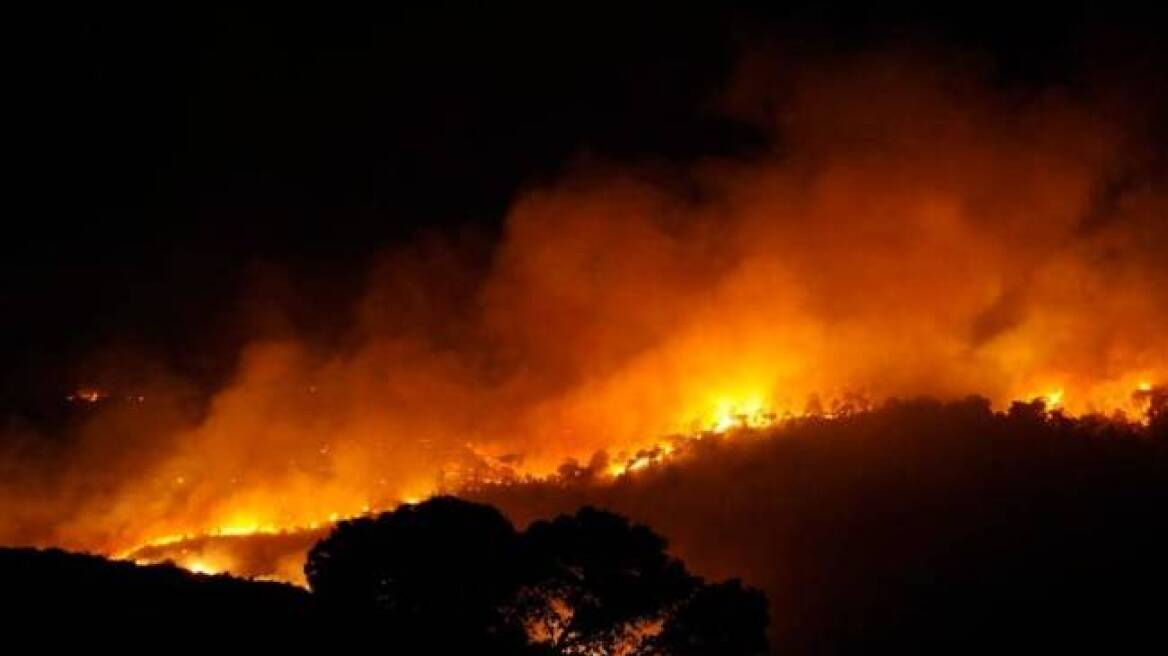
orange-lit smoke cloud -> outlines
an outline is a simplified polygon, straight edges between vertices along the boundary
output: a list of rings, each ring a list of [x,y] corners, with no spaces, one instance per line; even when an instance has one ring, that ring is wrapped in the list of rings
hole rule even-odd
[[[843,59],[785,71],[781,62],[744,66],[722,108],[770,133],[774,147],[748,160],[712,159],[685,168],[581,164],[556,184],[530,189],[514,202],[486,273],[472,271],[456,238],[431,237],[386,255],[374,269],[345,347],[325,351],[296,337],[256,341],[240,355],[237,375],[201,412],[125,429],[123,442],[90,426],[82,446],[48,498],[31,482],[14,490],[40,495],[35,520],[50,527],[28,539],[118,552],[146,540],[192,532],[243,532],[315,524],[432,492],[480,458],[530,474],[551,471],[565,459],[634,451],[669,434],[709,428],[727,415],[767,412],[800,414],[816,401],[926,394],[948,399],[979,393],[999,404],[1045,395],[1072,412],[1140,412],[1132,394],[1142,385],[1168,382],[1167,200],[1141,165],[1139,111],[1075,99],[1057,91],[1006,94],[968,70],[900,55]],[[23,540],[29,532],[18,516],[0,528]]]

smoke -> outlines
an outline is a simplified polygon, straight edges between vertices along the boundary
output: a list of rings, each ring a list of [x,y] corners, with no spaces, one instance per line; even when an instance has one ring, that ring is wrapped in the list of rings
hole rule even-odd
[[[581,161],[556,182],[530,188],[514,201],[497,244],[475,235],[425,235],[375,262],[343,338],[322,345],[265,305],[257,322],[267,328],[240,353],[236,373],[203,407],[192,409],[178,381],[141,384],[146,402],[101,409],[57,454],[5,456],[14,476],[0,484],[6,507],[0,541],[50,543],[117,553],[146,541],[190,533],[239,533],[320,524],[463,482],[483,466],[539,475],[570,458],[630,454],[671,434],[705,430],[733,415],[799,415],[815,404],[925,394],[946,399],[981,393],[999,404],[1043,396],[1075,413],[1139,413],[1138,389],[1168,380],[1168,269],[1160,255],[1168,245],[1167,200],[1146,160],[1145,126],[1152,122],[1139,107],[1070,89],[1002,89],[976,64],[930,54],[897,52],[791,60],[765,53],[746,58],[718,109],[771,135],[771,149],[746,159],[709,159],[683,167]]]

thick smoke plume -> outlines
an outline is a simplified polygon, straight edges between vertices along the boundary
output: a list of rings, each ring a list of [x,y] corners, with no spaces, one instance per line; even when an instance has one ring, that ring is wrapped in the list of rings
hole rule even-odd
[[[31,437],[3,459],[1,543],[48,543],[118,553],[148,542],[194,533],[230,534],[308,526],[466,484],[487,471],[537,475],[554,471],[565,459],[624,458],[670,434],[691,433],[754,417],[780,417],[923,394],[949,400],[980,393],[1002,408],[1012,400],[1042,397],[1074,414],[1145,411],[1140,391],[1168,381],[1168,243],[1167,200],[1143,130],[1154,118],[1103,91],[1002,89],[977,68],[902,54],[831,57],[812,64],[762,56],[746,61],[717,108],[770,134],[770,149],[743,159],[709,159],[687,167],[580,162],[555,183],[534,187],[516,199],[483,268],[484,243],[449,235],[427,235],[376,262],[346,338],[326,348],[285,328],[245,348],[232,381],[201,405],[174,380],[147,387],[142,400],[111,405],[77,430],[65,449],[42,451]]]

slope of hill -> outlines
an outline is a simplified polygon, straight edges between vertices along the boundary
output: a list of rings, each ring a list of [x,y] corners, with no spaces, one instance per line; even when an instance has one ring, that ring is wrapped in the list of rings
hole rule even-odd
[[[129,562],[108,560],[98,556],[65,552],[58,549],[0,548],[0,603],[13,629],[21,626],[17,620],[34,620],[38,625],[55,622],[62,627],[76,626],[77,622],[107,622],[114,626],[151,627],[155,629],[183,627],[188,631],[223,634],[245,627],[259,636],[307,617],[311,614],[311,596],[303,589],[280,583],[248,581],[223,575],[209,576],[194,573],[169,565],[140,566]]]

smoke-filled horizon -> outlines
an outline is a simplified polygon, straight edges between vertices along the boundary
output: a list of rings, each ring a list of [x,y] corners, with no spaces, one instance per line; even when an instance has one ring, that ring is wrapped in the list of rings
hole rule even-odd
[[[712,157],[687,165],[620,164],[583,157],[557,179],[528,187],[509,206],[498,243],[451,231],[426,233],[376,259],[342,340],[325,345],[295,331],[272,298],[280,280],[256,288],[254,303],[266,333],[240,350],[234,375],[203,404],[194,400],[189,382],[149,373],[128,402],[101,407],[56,451],[44,455],[17,438],[0,463],[4,504],[15,510],[0,517],[0,543],[56,544],[113,553],[168,536],[315,525],[435,492],[483,462],[525,474],[549,474],[568,458],[586,462],[600,452],[618,462],[671,436],[901,396],[954,399],[980,393],[999,406],[1038,396],[1075,414],[1123,412],[1138,420],[1149,390],[1168,382],[1168,227],[1162,165],[1148,146],[1158,118],[1133,95],[1101,86],[1013,91],[992,83],[976,61],[909,49],[798,60],[765,50],[743,58],[714,111],[768,134],[769,147],[746,158]],[[119,361],[108,376],[129,376]]]

